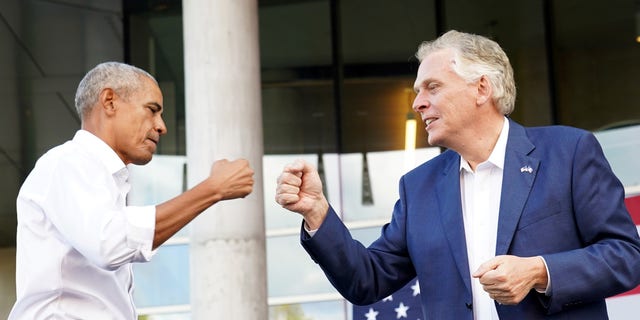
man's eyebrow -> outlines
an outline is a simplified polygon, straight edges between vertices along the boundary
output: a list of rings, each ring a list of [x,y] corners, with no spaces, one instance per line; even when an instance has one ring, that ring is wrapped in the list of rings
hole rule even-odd
[[[426,78],[419,82],[417,82],[415,83],[413,88],[416,94],[417,93],[418,93],[420,88],[425,87],[429,84],[428,83],[432,82],[435,80],[432,78]]]
[[[159,103],[155,102],[151,102],[147,103],[147,106],[151,106],[155,108],[156,111],[162,111],[163,107]]]

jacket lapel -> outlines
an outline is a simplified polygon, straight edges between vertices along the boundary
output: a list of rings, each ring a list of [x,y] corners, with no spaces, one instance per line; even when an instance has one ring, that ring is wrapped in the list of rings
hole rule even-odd
[[[510,123],[509,135],[506,148],[499,215],[496,248],[496,255],[502,255],[507,254],[525,204],[527,200],[537,173],[540,161],[528,155],[535,147],[527,137],[523,127],[509,119]]]
[[[437,186],[437,195],[440,208],[443,229],[455,260],[460,275],[464,282],[468,292],[471,290],[470,275],[468,264],[467,252],[464,229],[464,224],[462,214],[459,172],[459,158],[458,154],[454,152],[450,152],[450,157],[449,164],[445,169],[443,173],[443,179],[440,179]]]

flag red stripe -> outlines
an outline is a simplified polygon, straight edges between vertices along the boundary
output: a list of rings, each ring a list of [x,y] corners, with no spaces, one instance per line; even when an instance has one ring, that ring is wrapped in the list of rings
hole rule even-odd
[[[631,295],[640,294],[640,286],[636,287],[636,288],[626,292],[620,294],[613,297],[618,297]]]
[[[640,195],[636,195],[636,196],[626,198],[625,203],[630,214],[633,220],[636,225],[640,225]]]

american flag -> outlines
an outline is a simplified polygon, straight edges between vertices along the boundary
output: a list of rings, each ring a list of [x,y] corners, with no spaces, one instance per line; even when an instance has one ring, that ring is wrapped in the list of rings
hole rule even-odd
[[[423,318],[420,299],[420,288],[417,279],[415,279],[393,294],[373,304],[362,306],[354,305],[352,319],[355,320],[395,320],[400,319],[415,320],[419,320]]]

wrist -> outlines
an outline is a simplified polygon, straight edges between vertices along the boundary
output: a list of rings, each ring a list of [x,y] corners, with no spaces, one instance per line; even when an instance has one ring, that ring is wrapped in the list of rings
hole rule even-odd
[[[541,256],[538,256],[533,258],[539,262],[536,264],[537,268],[537,272],[538,276],[536,277],[536,281],[534,285],[534,289],[540,293],[544,293],[548,290],[549,280],[548,270],[545,259]]]
[[[315,228],[310,228],[308,224],[307,225],[306,220],[303,225],[304,228],[306,232],[312,234],[310,233],[314,233],[319,229]]]
[[[304,215],[305,227],[309,230],[317,230],[321,226],[325,219],[329,208],[328,202],[324,201],[320,202],[319,206],[310,212]]]

